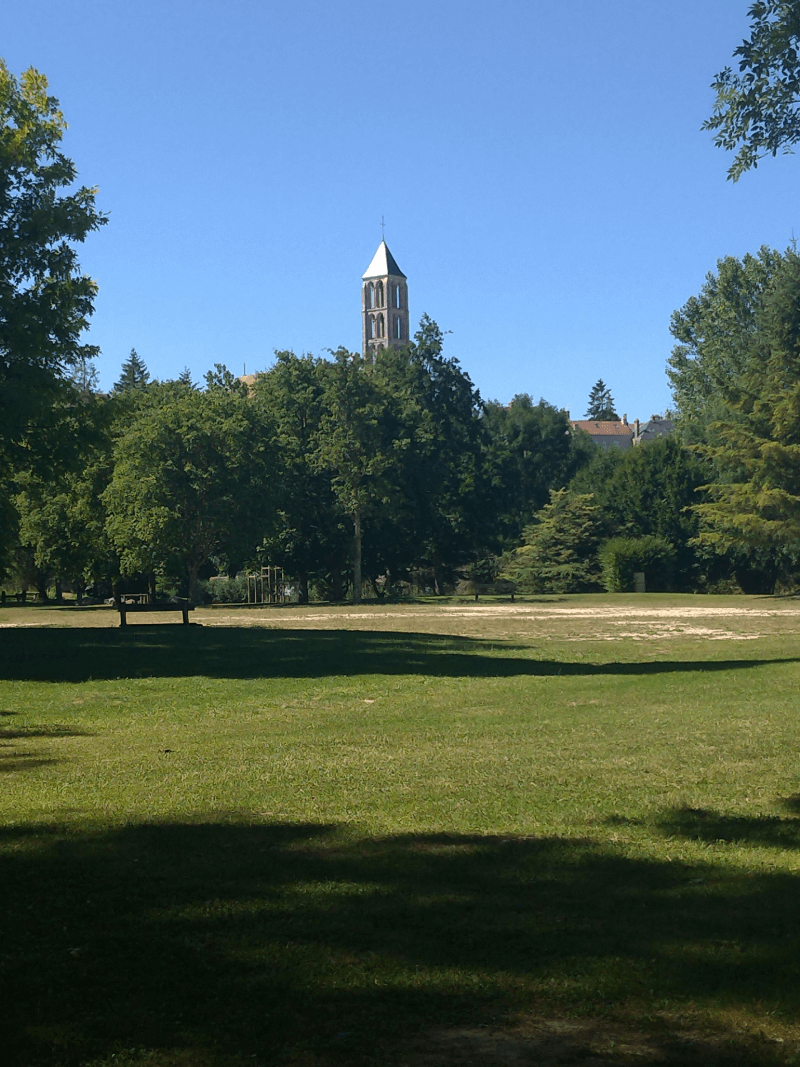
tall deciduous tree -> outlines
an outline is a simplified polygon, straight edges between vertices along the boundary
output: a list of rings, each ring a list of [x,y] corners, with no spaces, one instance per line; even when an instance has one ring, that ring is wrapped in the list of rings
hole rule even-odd
[[[330,471],[332,488],[339,507],[353,525],[353,601],[357,603],[362,599],[362,542],[364,521],[387,505],[392,497],[392,462],[397,440],[397,421],[392,412],[392,400],[380,387],[376,379],[372,362],[339,348],[327,370],[322,400],[323,412],[314,444],[314,462],[317,469]]]
[[[121,558],[122,573],[183,573],[187,578],[191,600],[199,599],[198,571],[212,555],[253,551],[270,515],[268,441],[257,421],[257,412],[245,393],[230,385],[222,367],[203,392],[174,381],[153,386],[137,393],[135,418],[124,420],[114,451],[114,473],[104,498],[108,514],[107,531]]]
[[[271,489],[276,512],[275,521],[263,543],[263,551],[269,562],[284,567],[298,582],[301,602],[308,602],[310,579],[324,580],[331,576],[331,596],[336,600],[341,595],[341,563],[348,558],[349,542],[331,485],[331,472],[314,456],[325,406],[326,376],[330,368],[323,360],[310,356],[297,357],[293,352],[278,352],[274,366],[259,376],[255,382],[253,403],[260,409],[262,422],[274,436],[276,476]]]
[[[409,562],[432,568],[436,593],[442,593],[448,573],[474,556],[487,513],[491,513],[484,486],[483,456],[485,431],[481,418],[483,407],[480,395],[458,361],[443,354],[444,335],[435,321],[424,314],[412,344],[396,349],[381,350],[375,361],[375,380],[386,396],[387,409],[397,421],[391,444],[395,490],[392,501],[392,526],[402,528]]]
[[[532,522],[534,514],[547,504],[550,490],[564,488],[579,468],[591,459],[597,450],[585,435],[571,435],[567,413],[542,400],[535,404],[528,394],[519,394],[507,405],[490,401],[486,406],[484,422],[488,435],[488,457],[494,505],[494,537],[506,547],[511,542],[517,543],[524,527]]]
[[[596,420],[617,420],[618,416],[616,412],[613,398],[609,389],[600,378],[592,388],[589,395],[586,418]]]
[[[684,306],[673,314],[670,329],[678,344],[673,348],[668,369],[678,423],[688,440],[705,440],[710,424],[737,400],[746,381],[756,379],[767,358],[762,311],[765,301],[785,263],[785,257],[776,251],[763,246],[756,255],[745,255],[741,260],[728,256],[718,261],[716,272],[709,273],[699,294],[690,298]]]
[[[15,474],[37,465],[42,472],[57,469],[63,456],[52,447],[57,439],[62,447],[66,440],[53,433],[53,421],[59,421],[61,404],[71,396],[68,368],[90,360],[98,349],[81,343],[81,335],[90,319],[97,286],[80,271],[75,245],[108,220],[95,207],[95,189],[75,187],[76,167],[59,149],[66,124],[56,99],[48,94],[47,79],[31,67],[18,80],[0,60],[0,557],[9,545],[12,530],[10,496],[16,491]]]
[[[96,190],[83,186],[69,192],[76,180],[76,167],[59,149],[66,123],[55,98],[49,95],[46,78],[31,67],[18,80],[0,60],[0,466],[0,484],[11,489],[11,470],[39,456],[50,462],[53,458],[41,445],[40,428],[49,421],[53,406],[69,393],[68,368],[96,354],[96,348],[80,342],[92,311],[97,286],[89,277],[81,274],[74,245],[107,221],[95,206]]]
[[[716,131],[715,144],[725,149],[738,151],[728,172],[728,179],[736,181],[749,169],[756,168],[760,159],[768,155],[775,156],[781,149],[787,154],[800,139],[800,4],[797,0],[759,0],[750,6],[751,34],[732,54],[739,59],[737,74],[729,66],[717,75],[712,85],[717,94],[713,114],[703,125],[703,129]]]

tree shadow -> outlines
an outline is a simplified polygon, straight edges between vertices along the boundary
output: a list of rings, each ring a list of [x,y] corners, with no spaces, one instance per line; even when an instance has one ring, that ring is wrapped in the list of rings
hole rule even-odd
[[[784,849],[800,849],[800,818],[769,816],[725,815],[710,809],[685,807],[673,810],[660,817],[653,823],[647,821],[646,825],[652,826],[663,834],[704,842],[722,842],[731,844],[776,847]],[[797,797],[792,797],[783,802],[792,810],[798,810]]]
[[[70,725],[53,723],[55,724],[22,726],[8,728],[0,727],[0,742],[5,741],[26,738],[52,738],[93,736],[92,732]]]
[[[695,1044],[686,1044],[662,1016],[727,1010],[757,1021],[770,1011],[795,1019],[800,1005],[798,879],[790,874],[754,874],[708,865],[692,867],[627,857],[593,840],[418,833],[361,841],[328,824],[252,824],[243,822],[134,825],[103,833],[78,833],[33,825],[0,831],[0,883],[6,892],[0,927],[6,989],[4,1039],[8,1067],[109,1063],[122,1049],[150,1051],[122,1063],[229,1065],[500,1063],[590,1063],[584,1029],[569,1026],[550,1060],[534,1044],[516,1044],[513,1057],[466,1060],[450,1046],[430,1052],[439,1035],[466,1027],[496,1027],[511,1033],[511,1018],[619,1020],[632,1011],[645,1029],[650,1058],[672,1064],[776,1063],[774,1047],[751,1042],[723,1024],[693,1032]],[[629,1063],[627,1051],[603,1053],[602,1063]]]
[[[0,752],[0,774],[4,774],[37,769],[58,762],[56,759],[39,757],[31,753],[8,753]]]
[[[298,678],[374,675],[421,675],[437,677],[497,678],[523,676],[554,676],[637,675],[753,668],[772,663],[796,663],[798,659],[663,660],[643,662],[575,663],[539,658],[530,647],[506,641],[412,632],[238,628],[211,628],[158,625],[138,625],[127,630],[100,628],[30,628],[4,631],[0,679],[69,682],[149,677]]]

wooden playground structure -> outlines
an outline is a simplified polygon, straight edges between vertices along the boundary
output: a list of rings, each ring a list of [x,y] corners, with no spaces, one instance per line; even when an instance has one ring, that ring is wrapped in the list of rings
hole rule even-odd
[[[246,575],[247,587],[247,604],[270,604],[287,603],[289,599],[283,568],[269,565],[261,568],[259,572],[251,573]]]

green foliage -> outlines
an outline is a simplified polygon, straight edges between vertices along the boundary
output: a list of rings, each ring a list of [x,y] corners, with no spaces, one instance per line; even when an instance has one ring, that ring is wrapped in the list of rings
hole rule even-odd
[[[500,577],[514,582],[520,592],[567,593],[591,591],[600,588],[600,573],[597,554],[603,534],[601,513],[591,493],[575,494],[565,490],[553,490],[550,501],[537,515],[534,522],[524,530],[524,545],[503,557]]]
[[[782,150],[786,155],[800,139],[800,64],[798,60],[800,45],[800,3],[796,0],[760,0],[750,6],[751,34],[732,54],[739,59],[739,72],[735,74],[729,66],[717,75],[712,85],[717,94],[713,114],[703,125],[702,129],[718,131],[713,142],[719,147],[729,150],[739,149],[728,172],[728,179],[736,181],[749,169],[757,167],[759,159]]]
[[[599,554],[603,585],[607,592],[635,592],[634,572],[644,572],[647,591],[662,592],[670,589],[673,568],[676,554],[674,547],[662,538],[651,535],[633,538],[619,537],[612,538],[603,545]]]
[[[153,385],[136,393],[135,416],[122,425],[114,449],[114,468],[111,482],[103,497],[108,512],[107,533],[120,555],[122,573],[183,574],[188,578],[190,597],[199,600],[198,572],[211,555],[234,555],[249,551],[269,522],[270,496],[268,478],[267,445],[253,405],[240,391],[226,389],[222,374],[221,383],[201,392],[176,382]]]
[[[114,392],[119,394],[142,389],[146,386],[150,378],[145,362],[138,355],[133,347],[128,358],[123,364],[119,380],[114,384]]]
[[[222,603],[245,603],[247,599],[247,579],[243,576],[235,577],[217,577],[200,583],[207,600]]]
[[[494,401],[487,403],[483,418],[487,441],[487,481],[491,485],[485,492],[492,505],[492,529],[489,536],[505,546],[518,541],[525,526],[532,522],[534,514],[547,504],[551,490],[564,488],[577,471],[593,457],[597,450],[585,435],[571,435],[567,413],[542,400],[535,404],[528,394],[517,394],[507,406]]]
[[[716,273],[709,272],[699,295],[691,297],[683,307],[672,315],[670,331],[679,343],[672,349],[668,372],[674,398],[676,419],[685,437],[690,441],[707,439],[709,424],[739,399],[744,379],[758,376],[764,363],[766,339],[763,335],[763,310],[764,302],[785,265],[787,256],[763,245],[756,255],[747,255],[741,260],[728,256],[718,261]]]
[[[53,409],[73,395],[67,374],[70,367],[90,360],[97,348],[79,343],[93,309],[96,284],[81,274],[74,245],[107,221],[95,208],[95,190],[84,187],[75,188],[76,167],[58,148],[66,125],[56,99],[48,95],[46,78],[31,67],[17,80],[0,59],[0,462],[5,470],[0,489],[11,493],[13,471],[37,465],[43,470],[57,468],[59,456],[53,451],[50,430]],[[8,513],[5,500],[0,511]]]
[[[619,417],[616,412],[613,398],[609,389],[600,378],[592,388],[589,395],[586,418],[599,421],[608,420],[618,420]]]
[[[388,399],[395,423],[392,457],[394,495],[381,528],[381,539],[394,549],[382,557],[393,571],[403,563],[432,568],[436,591],[441,593],[458,567],[472,557],[486,533],[488,484],[484,469],[485,434],[481,416],[483,405],[479,394],[458,361],[443,354],[443,333],[435,322],[424,314],[411,345],[379,351],[375,364],[375,381]]]
[[[737,307],[734,301],[717,301],[713,275],[707,282],[704,302],[693,305],[694,319],[686,336],[700,338],[694,345],[694,360],[681,351],[675,377],[680,390],[687,382],[697,398],[709,393],[709,422],[696,447],[714,466],[707,488],[711,499],[699,504],[696,509],[705,524],[699,538],[723,552],[746,544],[756,550],[770,549],[782,556],[791,569],[800,537],[800,309],[800,258],[791,248],[782,256],[762,256],[744,265],[755,271],[744,300],[739,302],[741,325],[731,318],[727,330],[720,329],[716,312]],[[726,262],[726,276],[747,277]],[[705,373],[704,389],[696,388]],[[681,327],[691,316],[682,315]]]
[[[275,366],[255,379],[253,402],[259,410],[259,418],[272,435],[276,451],[274,462],[281,475],[272,482],[275,519],[263,540],[261,550],[265,562],[280,566],[298,579],[301,603],[309,602],[312,581],[328,581],[335,576],[336,591],[331,590],[334,599],[340,599],[342,570],[348,557],[349,541],[344,525],[344,517],[337,508],[328,470],[316,460],[315,449],[324,410],[326,362],[311,356],[298,357],[293,352],[277,352]]]
[[[695,542],[699,529],[699,519],[693,507],[705,499],[701,489],[709,480],[711,469],[709,463],[685,447],[678,436],[670,436],[624,451],[614,449],[598,451],[594,459],[570,484],[574,492],[594,491],[595,501],[601,508],[605,527],[616,536],[632,538],[655,536],[671,544],[675,550],[675,565],[671,575],[675,589],[688,590],[700,588],[717,577],[718,563],[705,557]]]
[[[115,569],[114,554],[105,532],[105,514],[101,497],[111,476],[111,444],[110,427],[112,408],[108,401],[84,397],[81,402],[71,406],[67,413],[67,424],[75,435],[74,463],[61,471],[58,482],[30,470],[19,475],[19,491],[14,501],[19,517],[18,540],[23,549],[30,551],[32,564],[40,571],[60,581],[69,581],[80,587],[107,576]]]

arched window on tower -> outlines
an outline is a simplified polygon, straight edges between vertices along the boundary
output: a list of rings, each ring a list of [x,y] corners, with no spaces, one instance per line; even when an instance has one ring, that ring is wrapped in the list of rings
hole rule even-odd
[[[372,282],[369,282],[365,288],[365,299],[367,308],[372,308],[375,306],[374,301],[374,287]]]
[[[399,284],[395,284],[393,288],[394,288],[394,305],[397,309],[402,307],[401,296],[401,287]]]
[[[383,282],[378,282],[375,289],[376,303],[377,307],[384,307],[384,291]]]
[[[377,316],[377,329],[378,331],[377,336],[381,338],[385,336],[385,329],[384,316],[381,314]]]
[[[369,316],[369,321],[368,325],[369,329],[369,338],[373,339],[377,336],[376,329],[376,319],[374,315]]]
[[[394,337],[399,340],[402,339],[402,318],[399,316],[394,316]]]

